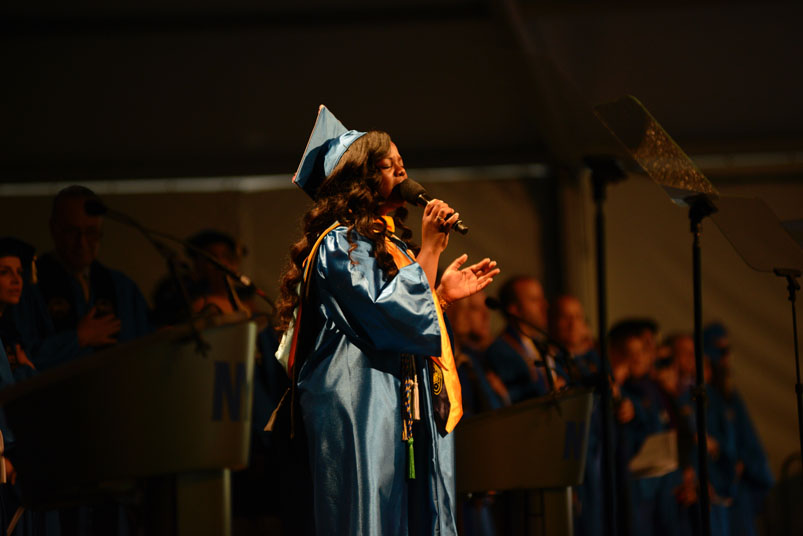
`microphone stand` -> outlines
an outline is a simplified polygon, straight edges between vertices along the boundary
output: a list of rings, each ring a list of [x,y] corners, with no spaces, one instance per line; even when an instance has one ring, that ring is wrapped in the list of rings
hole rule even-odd
[[[571,368],[570,362],[573,358],[567,348],[549,335],[549,333],[538,326],[513,313],[505,312],[506,315],[532,328],[544,337],[547,346],[545,346],[539,341],[522,333],[522,335],[526,336],[531,339],[538,350],[545,356],[549,354],[548,345],[552,345],[559,350],[559,353],[553,356],[553,358],[559,359],[566,368],[568,374]],[[490,309],[501,311],[502,307],[500,302],[494,298],[488,297],[485,301],[486,306]],[[548,373],[550,368],[545,358],[539,365],[544,367]],[[554,392],[554,382],[549,374],[550,389]]]
[[[548,348],[539,340],[529,336],[524,333],[519,329],[520,334],[530,339],[538,351],[542,354],[541,361],[536,361],[535,364],[544,368],[550,393],[557,393],[552,375],[553,368],[548,365],[547,356],[549,355]],[[569,355],[567,350],[559,343],[551,338],[546,331],[517,315],[505,311],[506,315],[515,320],[532,328],[545,337],[546,344],[552,344],[560,350],[565,355]],[[565,360],[562,360],[567,367],[568,371],[568,366]]]
[[[801,461],[803,461],[803,384],[801,384],[799,350],[797,330],[796,297],[796,292],[800,290],[800,285],[797,280],[801,275],[800,270],[790,269],[775,269],[774,272],[778,276],[786,278],[787,282],[788,298],[791,303],[794,349],[795,357],[796,379],[795,389],[797,406],[799,437],[801,450]]]
[[[596,157],[590,156],[583,159],[591,171],[591,177],[595,207],[595,233],[596,243],[598,336],[602,374],[598,387],[600,395],[602,428],[602,464],[604,497],[603,520],[607,536],[614,536],[617,532],[617,524],[616,506],[614,499],[616,495],[616,487],[614,466],[613,415],[611,382],[612,374],[607,349],[607,321],[606,253],[604,204],[606,199],[607,185],[625,179],[625,174],[615,159],[608,157]],[[619,507],[626,508],[626,504]]]
[[[272,310],[275,307],[271,299],[263,290],[256,286],[248,276],[236,272],[222,263],[216,258],[205,250],[194,245],[185,240],[170,234],[145,227],[129,216],[117,211],[111,210],[104,206],[105,211],[105,215],[122,223],[136,227],[151,240],[153,235],[179,244],[196,254],[202,257],[219,270],[245,287],[252,290],[269,305]]]
[[[693,236],[692,252],[693,270],[694,345],[695,349],[696,384],[693,390],[696,408],[697,439],[698,445],[698,464],[700,488],[700,517],[702,534],[707,536],[711,534],[710,496],[708,484],[709,480],[709,468],[708,464],[706,412],[707,400],[704,377],[703,344],[702,324],[701,253],[700,241],[702,230],[702,220],[717,210],[710,197],[706,194],[700,194],[683,199],[689,206],[690,229]]]
[[[151,230],[153,234],[180,244],[186,248],[199,255],[209,262],[219,270],[239,283],[246,288],[254,291],[271,309],[275,308],[273,302],[267,294],[260,288],[247,276],[237,272],[222,263],[212,255],[203,249],[193,245],[185,240],[163,232]]]
[[[166,261],[170,275],[176,282],[180,290],[188,317],[192,336],[196,344],[196,353],[199,353],[206,358],[211,347],[203,338],[200,332],[195,324],[192,320],[192,310],[190,297],[185,285],[178,274],[176,255],[175,251],[168,247],[162,242],[153,237],[158,234],[150,231],[134,219],[126,215],[115,211],[107,210],[106,214],[109,218],[130,226],[138,230],[154,248]]]
[[[540,363],[535,362],[536,365],[540,364],[544,369],[550,393],[554,394],[557,393],[552,373],[552,369],[547,360],[548,353],[546,348],[542,348],[538,341],[534,338],[523,333],[521,334],[530,338],[537,350],[542,354]]]

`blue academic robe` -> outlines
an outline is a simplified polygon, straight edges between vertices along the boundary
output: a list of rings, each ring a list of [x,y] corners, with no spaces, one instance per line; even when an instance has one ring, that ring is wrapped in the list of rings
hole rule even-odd
[[[681,482],[681,473],[677,470],[659,477],[630,479],[630,493],[633,534],[646,535],[662,535],[671,536],[680,534],[679,517],[680,508],[674,496],[674,490]],[[622,394],[633,402],[634,410],[634,418],[622,427],[625,437],[628,459],[632,458],[640,449],[648,436],[668,430],[673,427],[669,413],[667,400],[656,383],[647,377],[637,379],[629,379],[622,388]]]
[[[527,361],[528,357],[523,354],[524,348],[520,341],[520,335],[509,326],[505,332],[496,339],[489,347],[486,352],[488,365],[500,378],[506,386],[512,403],[544,395],[549,391],[543,373],[539,373],[537,381],[533,379]]]
[[[467,361],[457,367],[461,386],[464,417],[469,417],[480,412],[498,409],[505,405],[504,401],[493,390],[486,376],[484,352],[471,348],[461,348],[460,352],[466,357]]]
[[[504,402],[500,398],[493,390],[485,375],[484,355],[482,351],[466,347],[459,350],[468,359],[458,367],[458,371],[461,387],[464,418],[486,411],[496,410],[504,406]],[[497,532],[493,517],[492,509],[493,497],[481,494],[477,494],[463,501],[462,506],[462,531],[464,536],[495,536]]]
[[[70,325],[57,328],[40,287],[34,284],[25,286],[19,303],[10,309],[29,358],[40,371],[55,367],[92,353],[96,348],[79,346],[76,325]],[[107,274],[115,306],[114,312],[122,324],[116,338],[119,343],[133,340],[151,332],[147,303],[135,283],[121,272],[106,268],[96,263]],[[50,267],[54,269],[54,281],[67,288],[59,288],[59,298],[66,298],[66,305],[73,313],[76,322],[87,314],[97,304],[98,292],[94,287],[90,287],[89,298],[85,299],[81,286],[77,280],[66,275],[62,268],[50,258]],[[65,531],[86,532],[94,521],[90,518],[97,515],[93,508],[78,507],[59,514]],[[112,534],[128,534],[131,530],[121,506],[112,505],[104,508],[112,512],[103,528],[96,527],[95,530]],[[48,533],[55,533],[51,527]],[[44,278],[40,283],[45,284]]]
[[[22,536],[58,536],[60,532],[58,512],[54,511],[36,511],[26,510],[16,526],[14,534]],[[19,492],[16,486],[10,483],[0,484],[0,530],[5,535],[5,530],[16,510],[21,504]],[[4,342],[0,340],[0,390],[16,383],[15,376],[12,372],[4,348]],[[3,435],[5,454],[13,459],[13,454],[15,439],[13,433],[7,426],[4,412],[0,408],[0,429]]]
[[[589,435],[583,483],[575,488],[576,495],[579,508],[574,511],[575,519],[575,536],[597,536],[604,533],[603,516],[603,499],[602,464],[602,425],[601,408],[599,396],[595,394],[593,407],[590,420]]]
[[[754,428],[743,400],[738,392],[732,391],[723,401],[726,415],[732,426],[735,442],[735,459],[743,464],[743,471],[736,475],[732,488],[733,502],[729,510],[729,522],[731,533],[735,536],[752,536],[756,534],[755,519],[763,504],[764,499],[774,484],[774,480],[765,451]]]
[[[47,305],[37,285],[26,285],[19,304],[11,307],[11,312],[22,337],[24,346],[28,352],[28,356],[40,371],[48,369],[92,353],[93,348],[79,347],[76,328],[57,330],[48,312]],[[149,320],[147,302],[135,283],[121,272],[109,269],[117,304],[117,316],[122,323],[117,339],[119,343],[133,340],[151,332],[152,328]],[[82,319],[95,304],[95,293],[90,291],[89,300],[85,299],[79,283],[70,277],[68,293],[71,295],[77,317]]]
[[[732,420],[728,418],[724,399],[720,393],[709,384],[706,384],[706,432],[708,437],[714,439],[719,447],[719,452],[715,459],[708,455],[707,460],[710,484],[713,492],[710,496],[711,503],[709,515],[712,536],[731,535],[730,520],[730,508],[722,499],[727,500],[733,497],[736,459],[736,435]],[[687,391],[680,396],[679,403],[696,434],[697,427],[696,410],[696,403],[693,401],[691,391]],[[698,453],[699,443],[695,442],[690,460],[699,478]],[[698,513],[694,511],[693,524],[699,532],[696,516]]]
[[[10,367],[3,343],[0,339],[0,389],[8,387],[15,383],[15,379]],[[7,451],[14,442],[13,434],[7,425],[4,413],[0,407],[0,431],[2,431],[5,448]]]
[[[433,534],[456,535],[453,436],[441,436],[434,421],[426,356],[440,356],[441,336],[437,312],[426,276],[417,262],[401,268],[395,277],[386,281],[371,252],[372,244],[354,232],[351,237],[357,248],[350,252],[346,227],[341,226],[326,235],[320,246],[311,279],[316,298],[302,314],[315,315],[320,323],[311,350],[306,354],[298,374],[299,400],[308,440],[314,499],[314,518],[318,533],[379,535]],[[402,354],[413,354],[420,388],[421,419],[413,426],[416,479],[408,480],[408,444],[402,440]],[[393,238],[399,248],[406,251],[404,243]]]

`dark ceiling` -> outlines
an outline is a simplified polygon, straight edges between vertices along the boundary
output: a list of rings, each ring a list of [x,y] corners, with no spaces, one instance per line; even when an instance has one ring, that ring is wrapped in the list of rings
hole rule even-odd
[[[0,6],[0,58],[2,62],[0,176],[3,181],[197,176],[293,173],[319,104],[324,102],[347,126],[359,129],[380,128],[390,132],[412,167],[530,162],[548,159],[571,163],[583,154],[618,149],[590,112],[591,105],[634,94],[690,154],[772,154],[767,174],[802,174],[803,141],[803,39],[799,28],[803,10],[799,3],[658,3],[648,7],[631,3],[476,1],[465,0],[296,2],[291,5],[242,0],[182,2],[178,0],[70,3],[15,1]]]

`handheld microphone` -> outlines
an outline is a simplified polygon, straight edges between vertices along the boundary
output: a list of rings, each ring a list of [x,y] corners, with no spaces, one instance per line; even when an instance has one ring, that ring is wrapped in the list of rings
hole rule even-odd
[[[433,199],[426,191],[422,185],[415,181],[408,178],[397,185],[398,192],[402,199],[411,204],[421,206],[425,206]],[[451,228],[464,235],[468,233],[469,228],[459,219]]]

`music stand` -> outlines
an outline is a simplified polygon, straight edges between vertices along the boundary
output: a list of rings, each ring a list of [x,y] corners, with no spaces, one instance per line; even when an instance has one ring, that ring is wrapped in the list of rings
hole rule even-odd
[[[597,105],[594,113],[621,143],[652,180],[661,186],[674,203],[688,207],[692,235],[694,315],[694,334],[696,381],[693,392],[696,405],[698,448],[698,460],[700,475],[700,509],[702,533],[706,536],[711,535],[710,514],[710,505],[706,426],[706,397],[703,373],[702,328],[701,256],[700,241],[702,219],[717,211],[714,201],[719,193],[691,160],[635,97],[625,96],[615,102]]]
[[[539,490],[543,493],[544,505],[543,533],[553,535],[569,535],[573,534],[571,499],[571,487],[581,484],[584,476],[593,403],[593,395],[589,389],[575,388],[557,394],[553,392],[541,398],[527,400],[490,412],[481,413],[463,420],[455,432],[456,485],[458,493],[516,490]]]
[[[803,269],[803,250],[786,231],[776,216],[763,200],[757,198],[723,197],[717,201],[718,211],[712,218],[723,234],[749,267],[760,272],[769,272],[786,279],[787,283],[788,298],[792,307],[792,321],[796,378],[795,388],[797,403],[798,426],[801,451],[801,458],[803,462],[803,387],[801,383],[796,312],[796,292],[801,289],[798,280]]]

